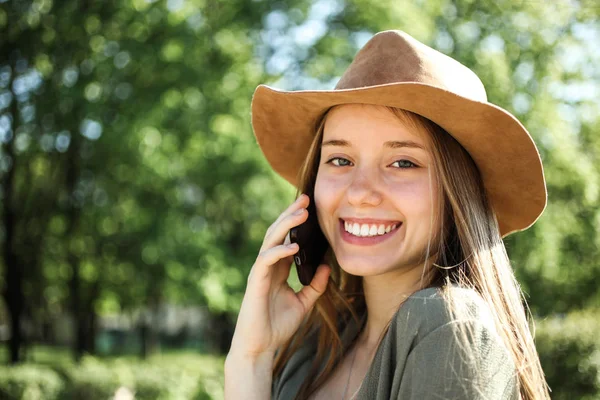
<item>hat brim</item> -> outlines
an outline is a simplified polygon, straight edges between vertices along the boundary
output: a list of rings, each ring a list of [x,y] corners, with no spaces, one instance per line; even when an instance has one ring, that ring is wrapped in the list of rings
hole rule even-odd
[[[256,138],[266,158],[275,171],[296,187],[297,175],[304,161],[316,132],[318,124],[327,110],[335,105],[356,103],[389,106],[404,109],[425,117],[439,125],[453,136],[469,153],[480,170],[486,191],[497,217],[502,236],[528,228],[538,219],[546,206],[547,196],[541,159],[531,136],[519,121],[507,111],[491,103],[475,101],[437,87],[420,83],[402,82],[354,89],[334,90],[281,91],[262,84],[256,88],[252,101],[252,124]]]

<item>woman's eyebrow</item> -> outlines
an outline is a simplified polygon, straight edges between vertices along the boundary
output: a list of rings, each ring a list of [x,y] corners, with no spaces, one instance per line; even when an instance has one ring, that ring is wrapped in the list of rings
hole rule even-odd
[[[424,146],[416,142],[408,140],[404,141],[388,141],[384,143],[384,146],[393,149],[404,148],[408,147],[409,148],[417,148],[419,149],[426,150]]]
[[[424,146],[416,142],[408,140],[403,141],[388,141],[384,143],[384,147],[387,147],[392,149],[405,148],[415,148],[419,149],[426,150]],[[342,139],[332,139],[322,143],[321,147],[330,146],[351,147],[350,142]]]
[[[336,139],[331,139],[333,140],[329,140],[322,143],[321,147],[328,146],[351,147],[351,145],[348,141],[344,140]]]

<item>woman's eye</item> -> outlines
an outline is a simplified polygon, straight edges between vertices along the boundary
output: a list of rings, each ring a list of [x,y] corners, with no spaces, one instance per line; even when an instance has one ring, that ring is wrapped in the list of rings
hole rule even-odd
[[[349,160],[339,157],[335,157],[326,162],[332,164],[335,166],[340,167],[347,166],[351,165],[351,162]]]
[[[397,168],[403,168],[401,169],[408,168],[414,168],[418,166],[412,162],[408,160],[403,160],[398,160],[391,164],[394,166],[397,165]]]

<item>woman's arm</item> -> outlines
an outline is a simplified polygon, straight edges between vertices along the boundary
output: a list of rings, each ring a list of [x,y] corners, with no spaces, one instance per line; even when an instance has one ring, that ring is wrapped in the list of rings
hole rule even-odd
[[[297,293],[287,284],[293,256],[299,250],[296,244],[283,244],[290,229],[304,222],[308,217],[306,209],[309,203],[309,196],[303,195],[286,210],[280,216],[267,231],[258,256],[250,272],[245,292],[228,356],[225,365],[225,400],[250,399],[270,399],[274,356],[275,351],[293,335],[303,319],[326,288],[330,270],[326,265],[320,265],[310,285],[304,287]]]

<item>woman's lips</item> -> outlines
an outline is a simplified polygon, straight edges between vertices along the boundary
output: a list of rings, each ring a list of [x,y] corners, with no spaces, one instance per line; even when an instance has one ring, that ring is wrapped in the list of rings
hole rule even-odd
[[[392,225],[396,225],[396,227],[389,232],[382,235],[363,237],[356,236],[346,231],[344,224],[344,220],[340,219],[339,222],[339,228],[342,239],[347,243],[362,246],[369,246],[378,244],[383,242],[387,240],[393,236],[399,229],[402,224],[401,222],[389,223]]]

